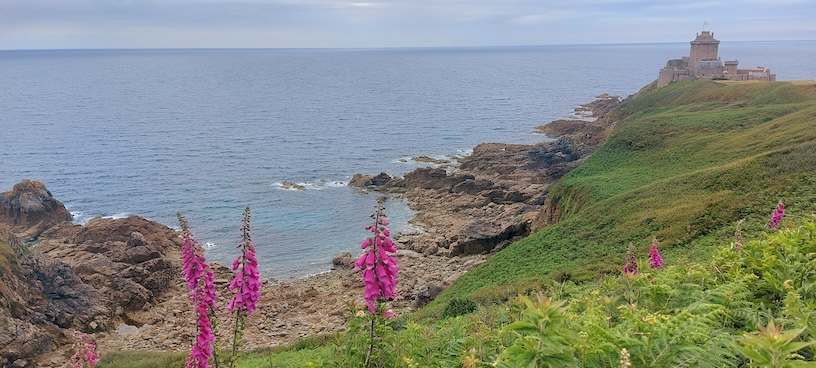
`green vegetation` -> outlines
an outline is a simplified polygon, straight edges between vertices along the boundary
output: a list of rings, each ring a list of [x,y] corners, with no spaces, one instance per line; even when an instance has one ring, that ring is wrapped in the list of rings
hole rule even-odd
[[[172,367],[183,368],[188,353],[147,352],[131,351],[124,351],[122,352],[101,353],[101,359],[97,365],[100,368],[174,368]]]
[[[473,300],[467,299],[454,299],[449,302],[446,307],[442,314],[442,318],[455,317],[471,313],[477,310],[478,308],[477,304]]]
[[[785,229],[757,235],[762,239],[746,242],[739,251],[733,244],[722,245],[707,262],[678,264],[658,269],[648,269],[646,260],[641,259],[641,272],[636,275],[619,274],[579,285],[571,281],[554,282],[531,293],[514,297],[507,302],[483,306],[471,313],[430,322],[416,321],[393,321],[377,330],[379,353],[374,361],[376,367],[619,367],[625,348],[631,367],[800,367],[813,366],[816,311],[816,224],[813,220],[789,221]],[[240,367],[288,367],[289,358],[305,367],[359,367],[367,346],[367,320],[364,315],[350,317],[346,336],[318,348],[258,356]],[[288,362],[280,365],[271,364],[272,358]]]
[[[816,212],[816,83],[739,83],[706,80],[644,90],[639,96],[626,101],[609,115],[618,123],[598,152],[550,188],[548,206],[561,221],[493,255],[485,264],[468,272],[420,313],[377,326],[375,367],[620,367],[624,361],[632,367],[788,367],[813,366],[816,347],[816,225],[809,215]],[[238,367],[359,367],[370,339],[364,318],[351,311],[346,334],[305,340],[298,346],[251,354],[238,363]],[[640,262],[638,275],[621,274],[627,245],[634,244]],[[649,270],[647,251],[655,236],[667,266]],[[778,201],[785,202],[787,213],[778,232],[765,226]],[[736,225],[742,218],[741,229],[747,240],[740,251],[734,246]]]
[[[646,92],[621,104],[610,116],[620,122],[606,143],[584,163],[561,179],[550,191],[549,204],[561,217],[561,222],[510,246],[489,259],[483,266],[469,272],[422,312],[423,317],[438,317],[451,300],[469,298],[482,303],[500,301],[555,278],[584,282],[619,273],[627,245],[632,242],[644,254],[653,236],[661,242],[661,250],[669,263],[707,260],[716,245],[729,242],[736,221],[746,218],[745,229],[755,231],[761,229],[778,200],[783,200],[792,212],[811,213],[816,202],[816,109],[816,83],[730,83],[709,81],[679,83]]]
[[[10,247],[7,242],[4,238],[5,234],[0,233],[0,280],[4,275],[9,266],[9,261],[13,255],[13,251]]]
[[[304,338],[290,345],[270,348],[256,351],[240,356],[236,362],[236,367],[247,368],[300,368],[304,366],[304,362],[328,359],[334,351],[332,347],[336,344],[337,336],[333,334],[323,334]],[[188,352],[127,351],[125,352],[114,352],[101,354],[101,359],[97,368],[184,368]]]

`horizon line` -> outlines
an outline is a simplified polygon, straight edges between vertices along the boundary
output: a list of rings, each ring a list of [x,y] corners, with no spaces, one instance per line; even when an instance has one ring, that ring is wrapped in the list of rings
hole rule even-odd
[[[357,47],[155,47],[91,48],[32,48],[10,49],[0,48],[0,52],[23,51],[118,51],[183,50],[305,50],[403,50],[436,49],[485,49],[492,48],[496,49],[507,48],[563,47],[578,46],[624,46],[682,44],[690,43],[687,41],[665,41],[663,42],[631,42],[609,43],[580,43],[558,44],[528,44],[506,45],[467,45],[445,46],[379,46]],[[816,42],[816,39],[802,39],[800,40],[758,40],[720,41],[727,43],[781,42],[787,43],[794,42]]]

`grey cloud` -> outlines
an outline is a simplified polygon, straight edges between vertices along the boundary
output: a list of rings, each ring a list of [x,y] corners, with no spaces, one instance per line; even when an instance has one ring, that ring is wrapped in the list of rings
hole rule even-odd
[[[809,15],[816,13],[813,2],[806,0],[761,1],[757,0],[545,0],[230,0],[0,0],[0,48],[29,47],[106,47],[120,44],[124,47],[246,47],[358,47],[520,44],[650,42],[687,40],[689,33],[699,29],[705,19],[719,35],[731,29],[741,34],[732,38],[753,39],[768,37],[788,39],[816,39]],[[750,25],[761,23],[765,32],[751,31]]]

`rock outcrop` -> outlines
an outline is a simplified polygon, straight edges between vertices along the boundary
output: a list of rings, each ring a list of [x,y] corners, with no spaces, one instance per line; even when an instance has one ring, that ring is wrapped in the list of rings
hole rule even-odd
[[[121,320],[132,321],[127,314],[150,308],[160,301],[162,295],[180,283],[177,232],[165,226],[136,216],[120,219],[94,218],[84,225],[72,225],[70,212],[56,200],[41,182],[25,180],[15,185],[11,191],[0,194],[0,289],[0,367],[13,366],[26,367],[38,365],[48,359],[42,356],[72,342],[71,337],[74,330],[90,333],[109,331]],[[61,363],[65,358],[58,354],[52,358]]]
[[[449,168],[433,167],[419,168],[401,177],[392,177],[384,172],[376,176],[356,175],[348,185],[401,195],[408,199],[409,205],[418,212],[411,221],[428,231],[415,234],[400,234],[397,239],[409,249],[428,255],[438,254],[453,257],[462,255],[487,254],[498,250],[510,243],[528,235],[534,226],[540,228],[548,217],[539,215],[542,210],[553,211],[545,205],[547,192],[551,184],[576,167],[600,145],[606,128],[615,124],[599,118],[621,102],[617,96],[601,95],[596,101],[576,107],[574,119],[562,120],[546,125],[539,129],[558,139],[532,145],[489,143],[479,144],[469,156],[459,159],[458,163]]]
[[[35,239],[44,231],[57,224],[72,221],[72,216],[62,203],[55,199],[42,182],[25,179],[14,186],[12,190],[0,194],[0,221],[8,226],[12,232],[25,239]]]
[[[102,301],[98,292],[75,275],[69,265],[39,254],[29,252],[24,244],[17,237],[4,232],[0,241],[0,269],[3,273],[0,282],[0,367],[12,366],[31,367],[37,365],[33,358],[56,349],[60,345],[69,343],[70,331],[75,330],[91,333],[104,330],[112,314],[110,310]]]
[[[163,225],[137,216],[132,216],[121,219],[95,218],[82,225],[64,224],[51,228],[41,235],[42,240],[34,249],[40,253],[67,263],[83,281],[96,289],[112,310],[123,312],[137,310],[156,303],[156,297],[172,286],[179,274],[177,236],[174,230]]]

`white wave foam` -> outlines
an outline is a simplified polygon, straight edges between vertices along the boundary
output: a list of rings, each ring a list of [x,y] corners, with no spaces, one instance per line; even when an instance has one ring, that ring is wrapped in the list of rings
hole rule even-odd
[[[87,221],[83,212],[79,211],[69,211],[72,216],[73,220],[73,223],[77,224],[81,224],[85,221]]]
[[[471,149],[473,148],[469,149],[461,150],[463,149],[457,150],[457,155],[454,157],[458,158],[461,158],[469,156],[473,153],[473,149]]]
[[[295,191],[323,190],[329,188],[343,187],[347,186],[348,182],[324,179],[320,179],[320,182],[300,182],[284,181],[271,183],[271,186],[280,190]]]
[[[122,212],[107,216],[102,216],[98,214],[91,215],[87,215],[81,211],[69,211],[73,217],[74,220],[72,222],[75,224],[85,225],[91,220],[98,217],[100,218],[115,219],[120,219],[125,218],[130,216],[131,214],[127,212]]]
[[[325,185],[328,187],[343,187],[348,186],[348,182],[342,181],[330,181],[325,183]]]
[[[453,160],[454,161],[462,157],[459,150],[456,155],[434,155],[412,156],[406,156],[400,157],[391,161],[391,163],[404,164],[427,166],[442,166],[451,164]],[[425,160],[417,160],[417,158],[421,158],[423,157],[428,158],[434,160],[441,161],[441,163],[429,162]]]
[[[202,248],[206,250],[211,249],[213,249],[219,247],[219,245],[215,243],[209,242],[205,242],[202,246]]]

